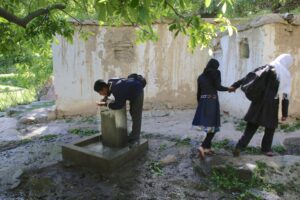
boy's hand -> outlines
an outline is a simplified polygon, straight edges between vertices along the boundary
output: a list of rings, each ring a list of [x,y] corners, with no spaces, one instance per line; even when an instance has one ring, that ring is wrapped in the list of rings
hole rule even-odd
[[[229,93],[234,92],[235,92],[236,89],[233,87],[229,87],[228,90]]]
[[[107,106],[107,103],[103,101],[99,102],[97,102],[95,103],[99,106]]]

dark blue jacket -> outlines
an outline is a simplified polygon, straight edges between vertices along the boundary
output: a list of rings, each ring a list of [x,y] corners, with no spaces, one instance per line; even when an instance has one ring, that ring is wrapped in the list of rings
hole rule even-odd
[[[127,100],[131,101],[138,97],[138,95],[142,93],[143,91],[143,87],[140,81],[133,79],[127,79],[118,78],[114,79],[110,79],[108,82],[109,86],[109,92],[115,97],[115,101],[112,103],[108,105],[110,109],[120,109],[124,107],[126,103],[126,99]]]
[[[198,77],[197,82],[198,84],[197,99],[199,103],[201,95],[217,95],[217,91],[228,91],[228,87],[225,87],[221,85],[221,75],[219,70],[212,70],[208,71],[207,69],[207,71],[203,73]]]

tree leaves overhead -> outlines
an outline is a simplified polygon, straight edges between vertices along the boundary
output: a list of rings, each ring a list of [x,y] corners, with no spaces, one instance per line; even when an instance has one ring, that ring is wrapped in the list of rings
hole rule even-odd
[[[205,0],[205,6],[206,8],[210,6],[211,2],[211,0]]]
[[[217,1],[205,0],[41,0],[37,1],[31,0],[1,0],[0,7],[4,9],[17,17],[22,18],[39,9],[44,8],[46,9],[55,4],[63,4],[67,8],[59,10],[52,10],[48,13],[37,17],[30,21],[25,31],[20,31],[21,27],[7,22],[7,20],[0,16],[0,25],[7,24],[6,26],[1,26],[0,32],[4,34],[3,37],[10,37],[10,34],[5,35],[4,33],[19,32],[18,39],[29,38],[33,39],[40,36],[50,39],[56,34],[60,34],[67,38],[71,38],[73,33],[72,28],[67,20],[74,17],[78,20],[91,19],[98,20],[100,24],[116,26],[127,24],[138,27],[138,40],[143,41],[150,39],[157,40],[157,35],[151,26],[157,22],[164,21],[170,25],[169,30],[174,31],[175,35],[182,33],[187,35],[192,39],[191,43],[190,47],[194,48],[197,46],[206,47],[210,42],[212,36],[215,36],[215,31],[224,31],[231,27],[229,20],[225,20],[224,15],[216,15],[217,18],[224,23],[216,23],[212,25],[203,20],[201,14],[203,10],[208,10],[210,6],[214,6],[216,10],[220,10],[216,14],[221,13],[226,11],[226,6],[232,4],[232,0],[221,0]],[[5,53],[0,49],[0,53]],[[6,31],[2,29],[11,29]]]
[[[233,1],[231,0],[220,0],[218,1],[204,0],[126,0],[121,1],[113,0],[109,1],[107,0],[96,0],[95,12],[100,24],[112,25],[129,24],[137,27],[138,29],[137,33],[139,41],[152,40],[156,40],[158,37],[152,27],[152,25],[158,22],[164,22],[169,24],[169,30],[174,32],[175,37],[180,33],[187,35],[191,39],[189,47],[193,49],[198,46],[203,47],[211,46],[211,40],[216,36],[216,32],[230,30],[230,31],[235,30],[231,25],[229,20],[224,17],[224,13],[226,12],[227,5],[232,5]],[[204,20],[201,15],[207,10],[208,14],[210,6],[214,6],[214,16],[217,20],[211,24]]]
[[[181,33],[186,35],[193,39],[192,44],[195,42],[196,46],[204,47],[210,44],[210,38],[214,37],[216,31],[227,31],[231,34],[235,30],[225,16],[229,14],[233,17],[247,15],[251,13],[257,12],[261,9],[270,9],[275,12],[282,10],[286,12],[292,8],[300,5],[299,1],[295,0],[272,0],[268,1],[258,0],[157,0],[0,0],[0,30],[2,41],[18,41],[29,36],[32,40],[39,35],[48,39],[57,33],[71,39],[73,32],[69,29],[73,28],[66,21],[73,18],[80,20],[89,19],[97,20],[101,24],[117,26],[127,24],[139,27],[138,35],[141,41],[151,39],[156,40],[157,36],[153,30],[151,25],[157,22],[165,21],[170,25],[169,30],[174,31],[175,35]],[[27,28],[31,31],[21,31],[22,27],[9,23],[7,19],[1,15],[1,8],[17,17],[22,18],[39,9],[46,9],[55,4],[63,4],[67,8],[59,10],[52,10],[30,21]],[[212,26],[202,18],[211,17],[216,18],[215,22]],[[10,37],[12,33],[17,33],[16,38],[10,39],[4,37]],[[5,53],[1,46],[0,53]],[[31,27],[35,27],[34,31]],[[18,43],[13,44],[18,45]]]

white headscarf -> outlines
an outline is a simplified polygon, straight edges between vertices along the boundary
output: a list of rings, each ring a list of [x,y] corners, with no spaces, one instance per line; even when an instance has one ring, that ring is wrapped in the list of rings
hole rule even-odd
[[[286,94],[289,98],[291,91],[291,81],[292,79],[289,69],[293,63],[293,57],[289,54],[282,54],[275,59],[275,60],[270,63],[270,65],[275,67],[276,75],[277,73],[277,78],[279,81],[279,88],[278,93],[279,95]]]

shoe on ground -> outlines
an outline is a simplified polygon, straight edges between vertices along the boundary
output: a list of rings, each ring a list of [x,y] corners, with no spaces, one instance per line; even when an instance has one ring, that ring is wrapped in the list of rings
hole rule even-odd
[[[263,154],[269,157],[272,157],[276,155],[271,151],[266,151],[268,152],[262,152]]]

